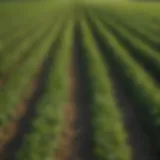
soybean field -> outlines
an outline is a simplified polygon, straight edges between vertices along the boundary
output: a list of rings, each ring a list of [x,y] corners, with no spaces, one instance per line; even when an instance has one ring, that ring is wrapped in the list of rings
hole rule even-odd
[[[26,1],[0,2],[0,160],[160,160],[160,4],[151,2],[97,2],[87,0],[79,1],[70,0],[63,2],[46,1]]]

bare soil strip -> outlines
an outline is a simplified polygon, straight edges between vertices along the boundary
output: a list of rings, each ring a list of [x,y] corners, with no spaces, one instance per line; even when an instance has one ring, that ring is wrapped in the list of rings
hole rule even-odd
[[[13,64],[7,69],[6,73],[0,73],[0,78],[1,80],[0,87],[3,85],[5,85],[10,77],[13,76],[14,76],[14,72],[22,65],[23,65],[23,64],[32,54],[32,52],[35,52],[33,50],[40,45],[41,45],[41,40],[47,36],[45,35],[48,35],[50,31],[50,29],[54,26],[52,25],[44,32],[46,33],[42,35],[38,40],[34,41],[32,45],[28,48],[26,49],[28,50],[23,51],[16,62],[12,63],[12,62],[13,61],[9,62]]]
[[[118,106],[121,113],[125,128],[128,134],[128,143],[131,147],[132,151],[132,160],[158,160],[157,154],[155,150],[154,149],[154,145],[151,143],[150,138],[147,134],[145,134],[141,125],[141,122],[139,121],[138,114],[136,108],[139,107],[135,105],[134,101],[131,100],[125,91],[120,80],[120,77],[118,77],[118,73],[116,73],[116,67],[110,58],[107,53],[113,52],[108,49],[103,40],[97,32],[96,28],[95,27],[90,20],[90,27],[91,25],[96,41],[97,39],[97,43],[100,48],[102,52],[102,56],[104,57],[105,61],[110,67],[110,78],[112,82],[115,95],[115,97],[117,100],[117,106]]]
[[[89,94],[87,93],[87,89],[86,74],[85,76],[86,71],[84,71],[84,67],[82,59],[82,55],[80,43],[81,38],[80,40],[79,27],[78,29],[76,25],[75,31],[74,46],[72,63],[70,72],[69,77],[69,95],[68,93],[69,98],[68,103],[65,105],[64,110],[64,119],[66,122],[64,128],[64,130],[60,138],[60,146],[58,151],[56,155],[56,160],[89,160],[91,156],[92,143],[91,136],[90,112],[89,103],[89,97],[88,99]]]
[[[63,119],[64,123],[63,130],[60,136],[59,148],[55,156],[55,159],[58,160],[69,160],[70,157],[72,153],[73,149],[73,143],[75,136],[75,131],[76,109],[76,100],[75,102],[76,96],[76,80],[74,64],[73,65],[72,63],[69,75],[69,83],[68,100],[67,104],[64,105],[64,115]],[[74,63],[74,61],[72,62]]]
[[[77,78],[76,83],[77,84],[76,91],[76,119],[77,117],[75,126],[76,132],[76,136],[74,142],[74,149],[72,153],[72,155],[69,160],[91,160],[92,158],[92,152],[93,146],[92,135],[91,116],[90,104],[89,99],[90,101],[90,96],[88,84],[86,66],[83,54],[81,43],[81,38],[80,29],[78,25],[78,23],[76,27],[75,26],[74,54],[74,62],[75,66],[74,66],[76,71],[75,74]]]

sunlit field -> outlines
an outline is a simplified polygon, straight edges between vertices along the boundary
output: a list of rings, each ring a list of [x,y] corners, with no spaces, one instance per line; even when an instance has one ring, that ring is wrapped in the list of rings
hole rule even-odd
[[[28,1],[0,2],[0,160],[160,160],[160,41],[160,3],[146,2],[139,2],[115,1],[109,2],[102,0],[91,1],[87,0],[49,1],[40,1]]]

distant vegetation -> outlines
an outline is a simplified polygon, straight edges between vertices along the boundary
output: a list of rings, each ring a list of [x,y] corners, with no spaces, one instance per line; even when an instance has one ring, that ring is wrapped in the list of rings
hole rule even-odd
[[[160,4],[156,3],[144,3],[115,1],[115,3],[103,0],[85,0],[81,1],[67,0],[58,1],[50,0],[46,1],[40,0],[35,1],[23,0],[7,0],[14,3],[0,3],[0,18],[1,22],[0,27],[0,159],[21,160],[64,160],[69,159],[78,160],[159,160],[160,146]]]

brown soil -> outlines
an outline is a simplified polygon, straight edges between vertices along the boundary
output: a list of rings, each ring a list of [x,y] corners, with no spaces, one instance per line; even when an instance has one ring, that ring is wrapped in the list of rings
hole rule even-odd
[[[68,101],[66,105],[64,107],[64,120],[63,118],[64,125],[62,133],[60,136],[59,148],[55,156],[55,159],[58,160],[69,160],[70,155],[71,156],[73,148],[73,141],[75,137],[75,117],[75,109],[76,103],[75,99],[76,83],[76,79],[74,71],[74,66],[72,66],[71,71],[69,77],[69,86]]]
[[[93,144],[92,136],[93,130],[91,124],[91,116],[90,99],[89,84],[86,82],[90,82],[88,80],[87,67],[82,48],[81,44],[82,40],[82,37],[80,28],[78,22],[75,28],[74,50],[74,58],[76,73],[77,81],[76,100],[76,122],[75,126],[76,132],[76,136],[74,142],[74,148],[71,156],[69,160],[89,160],[94,159],[92,154]]]
[[[80,33],[79,26],[76,26],[75,31],[74,46],[72,68],[70,74],[69,89],[70,87],[69,94],[69,100],[64,109],[64,115],[65,113],[64,119],[66,122],[64,128],[64,130],[60,138],[61,140],[60,146],[56,156],[56,160],[88,160],[93,159],[92,156],[92,151],[93,147],[91,122],[91,118],[89,102],[89,97],[87,80],[85,64],[83,62],[83,52],[81,49],[81,37]]]
[[[4,80],[1,79],[0,82],[0,89],[4,84]]]

